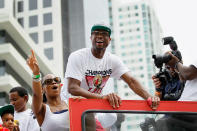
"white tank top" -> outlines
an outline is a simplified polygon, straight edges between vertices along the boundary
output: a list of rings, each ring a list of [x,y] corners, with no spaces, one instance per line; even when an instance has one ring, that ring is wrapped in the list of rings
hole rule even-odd
[[[69,131],[69,114],[68,109],[63,110],[58,112],[51,112],[50,108],[47,104],[46,107],[46,111],[44,120],[41,126],[42,131]]]

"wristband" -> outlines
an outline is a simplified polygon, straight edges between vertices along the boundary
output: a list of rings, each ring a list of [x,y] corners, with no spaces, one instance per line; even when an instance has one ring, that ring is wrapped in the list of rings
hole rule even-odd
[[[160,96],[161,94],[161,92],[155,91],[155,96]]]
[[[35,75],[33,73],[32,77],[33,79],[37,79],[41,78],[41,74]]]
[[[150,107],[152,104],[152,98],[150,97],[148,97],[147,102]]]
[[[162,92],[163,88],[161,86],[160,88],[156,88],[154,89],[158,92]]]
[[[41,77],[37,79],[33,79],[34,82],[40,82],[41,81]]]

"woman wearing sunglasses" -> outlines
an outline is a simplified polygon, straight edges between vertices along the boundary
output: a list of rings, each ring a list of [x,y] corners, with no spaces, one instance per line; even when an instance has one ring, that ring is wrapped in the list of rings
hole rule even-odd
[[[69,122],[68,107],[66,103],[60,98],[61,86],[61,80],[60,78],[53,75],[54,74],[49,74],[43,77],[42,82],[41,79],[40,70],[38,64],[38,63],[33,50],[31,50],[32,54],[31,55],[27,60],[27,63],[33,73],[33,97],[32,106],[38,122],[42,130],[43,131],[64,131],[68,130],[69,126]],[[43,93],[46,97],[46,99],[43,103]]]

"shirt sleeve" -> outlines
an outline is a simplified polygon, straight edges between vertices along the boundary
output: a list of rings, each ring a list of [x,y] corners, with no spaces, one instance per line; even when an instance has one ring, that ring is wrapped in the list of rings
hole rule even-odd
[[[81,59],[79,54],[73,53],[69,56],[66,70],[65,77],[66,78],[72,78],[76,79],[80,81],[82,81],[82,75],[83,77],[82,70],[82,59]]]
[[[112,73],[112,77],[119,79],[120,79],[121,76],[127,72],[129,72],[129,70],[121,60],[119,57],[115,56],[113,56],[112,59],[112,66],[113,64]]]

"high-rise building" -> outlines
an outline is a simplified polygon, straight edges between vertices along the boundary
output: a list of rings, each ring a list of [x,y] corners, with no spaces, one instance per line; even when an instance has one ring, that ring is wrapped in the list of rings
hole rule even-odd
[[[119,0],[109,0],[110,23],[113,29],[113,49],[116,55],[118,55],[129,68],[131,72],[132,76],[139,80],[141,84],[145,87],[148,92],[154,94],[154,86],[151,78],[156,72],[156,68],[154,65],[152,57],[153,54],[161,54],[162,52],[161,34],[162,32],[158,19],[155,13],[152,5],[149,0],[123,0],[125,1]],[[115,80],[115,90],[122,99],[128,99],[132,100],[141,99],[141,98],[131,91],[127,84],[122,81]],[[134,115],[126,115],[126,121],[122,125],[122,130],[134,130],[136,131],[139,127],[139,123],[145,116],[141,117]]]
[[[67,59],[70,53],[80,48],[85,47],[84,15],[83,6],[83,1],[73,0],[19,0],[15,0],[15,6],[14,13],[15,11],[15,16],[18,21],[24,29],[29,35],[35,43],[35,44],[41,51],[47,59],[46,63],[47,62],[50,66],[54,67],[53,70],[56,75],[63,77],[64,75]]]
[[[18,23],[14,17],[13,4],[13,0],[0,0],[0,54],[0,105],[4,105],[4,104],[8,103],[8,94],[10,89],[16,86],[20,86],[24,87],[28,90],[30,94],[32,93],[31,84],[32,86],[32,73],[26,63],[26,60],[29,54],[31,49],[34,49],[40,66],[40,70],[43,75],[49,73],[53,73],[52,69],[48,65],[45,61],[47,61],[45,57],[35,45],[31,38],[29,36]],[[29,102],[31,102],[31,96],[30,97]]]

